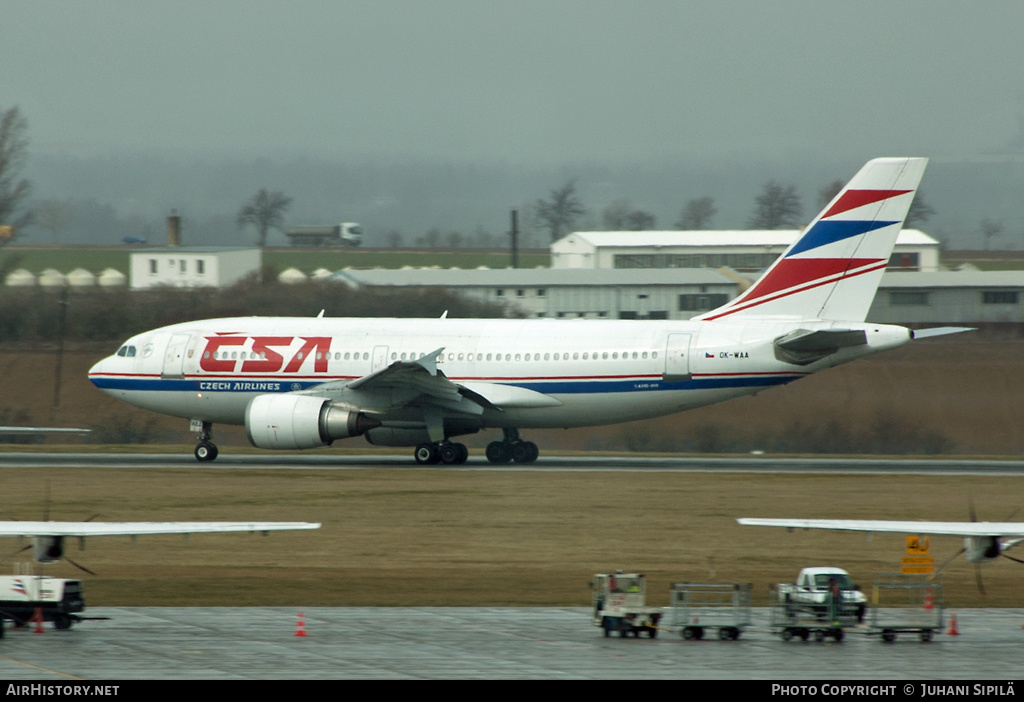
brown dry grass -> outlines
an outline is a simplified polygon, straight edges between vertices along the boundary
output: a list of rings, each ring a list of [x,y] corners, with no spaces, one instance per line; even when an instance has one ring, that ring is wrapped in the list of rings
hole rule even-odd
[[[90,605],[184,605],[423,606],[585,605],[589,602],[588,577],[615,568],[647,572],[654,604],[666,604],[671,581],[753,582],[758,604],[765,603],[769,585],[793,578],[802,565],[839,564],[868,586],[874,573],[896,571],[904,549],[903,536],[877,536],[870,544],[863,535],[785,531],[737,526],[738,516],[885,517],[912,519],[966,519],[966,490],[969,486],[982,518],[1002,519],[1019,504],[1024,478],[885,476],[819,476],[662,473],[469,472],[417,469],[262,471],[49,468],[37,470],[0,468],[1,507],[21,519],[41,517],[46,480],[52,484],[52,518],[75,520],[100,512],[103,520],[310,520],[324,523],[319,532],[194,536],[187,545],[182,537],[142,537],[134,547],[128,537],[92,538],[83,552],[72,542],[68,555],[99,573],[85,578]],[[984,567],[988,598],[977,596],[973,568],[960,558],[943,573],[948,606],[1020,606],[1021,566],[1008,561]],[[939,561],[960,546],[956,539],[933,538],[933,552]],[[46,571],[69,578],[80,575],[71,566],[59,563]]]
[[[950,440],[956,453],[1021,455],[1024,448],[1024,340],[977,332],[923,341],[835,368],[792,384],[753,396],[653,421],[582,430],[530,431],[530,437],[543,449],[623,448],[623,437],[645,433],[653,437],[695,436],[711,428],[726,436],[749,436],[767,432],[788,432],[795,425],[811,426],[834,420],[858,435],[867,432],[880,414],[903,425],[937,431]],[[85,377],[90,366],[112,350],[114,345],[98,344],[65,352],[59,418],[61,425],[100,428],[128,424],[141,428],[150,424],[154,437],[160,441],[192,443],[186,421],[134,409],[95,390]],[[29,351],[0,346],[0,377],[5,378],[0,408],[20,408],[37,424],[51,423],[55,361],[52,350]],[[248,444],[240,428],[217,426],[216,441],[223,446]],[[467,444],[480,447],[493,438],[491,432],[468,438]],[[347,446],[366,447],[365,441],[344,442]]]
[[[589,602],[588,577],[609,568],[640,569],[650,574],[653,597],[667,600],[669,584],[675,580],[753,582],[763,604],[770,583],[791,579],[804,564],[840,563],[867,586],[873,573],[896,570],[903,551],[902,536],[876,537],[872,543],[857,535],[741,528],[733,520],[740,515],[965,520],[970,489],[983,519],[1001,520],[1024,501],[1021,478],[886,476],[831,477],[638,473],[469,473],[408,469],[354,471],[68,470],[0,469],[0,507],[25,520],[41,516],[45,479],[53,480],[54,518],[80,519],[100,511],[106,520],[262,519],[323,521],[323,531],[254,536],[195,536],[190,547],[179,537],[146,537],[137,548],[118,538],[91,541],[86,552],[69,554],[101,574],[88,579],[87,594],[92,605],[306,604],[335,605],[581,605]],[[978,333],[921,342],[844,366],[776,390],[652,422],[590,430],[529,432],[542,448],[587,448],[639,430],[666,435],[696,434],[711,426],[728,435],[758,430],[784,432],[796,422],[811,424],[832,418],[863,431],[882,412],[941,431],[964,453],[1015,455],[1024,452],[1024,347],[1019,340]],[[103,427],[127,421],[177,435],[183,453],[192,450],[186,422],[135,410],[96,391],[84,377],[89,366],[112,349],[101,346],[71,350],[65,356],[60,418],[64,425]],[[0,375],[5,381],[0,407],[23,408],[36,424],[50,422],[54,360],[50,352],[0,348]],[[1007,561],[984,568],[989,598],[976,595],[973,568],[959,559],[943,574],[949,604],[1020,606],[1021,567]],[[240,430],[217,427],[217,440],[226,451],[245,441]],[[933,548],[940,560],[960,548],[956,539],[934,539]],[[78,572],[62,564],[55,571],[71,577]]]

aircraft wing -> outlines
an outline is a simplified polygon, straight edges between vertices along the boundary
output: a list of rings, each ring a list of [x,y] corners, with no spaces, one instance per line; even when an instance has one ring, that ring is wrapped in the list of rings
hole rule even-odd
[[[943,535],[964,537],[997,536],[1024,537],[1024,523],[1016,522],[947,522],[925,521],[871,520],[741,518],[737,520],[740,525],[779,527],[790,529],[815,529],[885,533]]]
[[[0,526],[0,536],[19,536],[26,537],[49,536],[101,536],[246,532],[266,532],[270,531],[320,529],[321,523],[295,522],[81,522],[58,521],[1,521]]]
[[[394,362],[386,367],[354,380],[329,382],[303,390],[303,394],[327,397],[351,405],[369,413],[383,413],[390,409],[409,404],[415,401],[477,415],[488,409],[499,410],[503,407],[536,407],[561,405],[559,401],[547,395],[527,389],[498,383],[472,382],[463,384],[451,381],[438,367],[438,360],[445,348],[440,348],[415,360]]]

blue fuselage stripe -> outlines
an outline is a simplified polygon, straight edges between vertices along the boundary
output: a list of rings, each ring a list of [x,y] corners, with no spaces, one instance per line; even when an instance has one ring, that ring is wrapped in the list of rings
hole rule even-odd
[[[781,374],[783,375],[698,377],[680,381],[668,381],[657,379],[598,380],[594,379],[522,380],[486,381],[497,384],[514,386],[550,395],[583,394],[680,390],[697,390],[752,387],[768,387],[785,384],[804,376],[801,374]],[[322,384],[322,380],[223,380],[140,378],[116,378],[96,376],[90,379],[98,389],[140,392],[201,392],[262,393],[285,392],[307,389]]]

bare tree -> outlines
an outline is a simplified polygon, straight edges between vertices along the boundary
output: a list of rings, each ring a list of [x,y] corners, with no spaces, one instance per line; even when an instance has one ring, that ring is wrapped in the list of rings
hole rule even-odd
[[[632,210],[628,200],[621,199],[612,202],[602,211],[602,225],[606,231],[640,231],[654,229],[656,222],[655,215],[639,210]]]
[[[634,210],[626,214],[625,229],[631,231],[647,231],[655,229],[656,225],[656,217],[652,214],[639,210]]]
[[[571,231],[577,218],[585,213],[584,209],[578,199],[575,192],[575,180],[571,180],[562,187],[552,191],[550,200],[538,199],[535,208],[537,219],[549,230],[551,242],[559,239]]]
[[[985,250],[989,250],[991,239],[1001,234],[1005,230],[1005,226],[1002,222],[991,220],[986,218],[981,221],[980,229],[985,243]]]
[[[842,180],[835,180],[819,190],[818,199],[818,207],[819,211],[824,209],[843,188],[846,183]]]
[[[603,209],[601,215],[601,220],[604,230],[609,231],[620,231],[625,229],[626,218],[628,214],[630,206],[629,202],[623,199],[619,199],[612,202]]]
[[[782,185],[773,180],[764,185],[761,195],[755,199],[755,210],[747,225],[752,229],[768,229],[795,228],[799,226],[799,218],[802,211],[801,201],[794,185]]]
[[[464,242],[464,237],[460,232],[454,231],[449,231],[445,236],[446,247],[452,249],[462,248]]]
[[[903,228],[917,228],[931,217],[935,212],[933,208],[927,204],[920,190],[915,194],[904,223]]]
[[[29,141],[26,135],[27,129],[27,121],[21,114],[19,108],[16,106],[0,112],[0,225],[8,225],[14,227],[15,235],[18,229],[33,222],[33,213],[27,210],[20,215],[15,214],[31,191],[31,183],[26,179],[17,178],[27,159],[27,149]]]
[[[280,191],[270,192],[266,188],[261,188],[258,193],[251,198],[240,208],[236,220],[237,225],[240,229],[250,224],[256,227],[259,235],[258,245],[262,247],[266,245],[267,236],[270,229],[282,229],[283,215],[290,205],[292,199]]]
[[[713,198],[706,196],[689,200],[681,212],[679,220],[674,225],[678,230],[701,230],[709,228],[712,218],[717,212]]]
[[[68,227],[70,220],[68,212],[68,202],[61,200],[49,199],[38,203],[35,208],[35,222],[37,226],[50,232],[53,243],[57,243],[61,232]]]

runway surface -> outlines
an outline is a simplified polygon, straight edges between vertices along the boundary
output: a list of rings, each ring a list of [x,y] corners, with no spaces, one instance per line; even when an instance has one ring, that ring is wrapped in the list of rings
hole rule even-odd
[[[848,458],[830,457],[801,458],[766,456],[738,457],[669,457],[588,455],[584,456],[542,456],[535,464],[521,465],[515,464],[493,465],[481,456],[473,455],[466,464],[457,466],[431,465],[429,469],[460,471],[484,470],[507,471],[621,471],[793,473],[1024,475],[1024,460]],[[12,452],[0,453],[0,467],[33,468],[43,466],[98,468],[206,468],[211,470],[252,469],[296,470],[348,470],[374,468],[420,468],[410,455],[348,455],[323,452],[295,454],[231,454],[228,448],[214,462],[200,463],[187,451],[177,454],[81,453],[42,453]]]
[[[587,608],[320,608],[304,610],[304,627],[299,627],[299,608],[93,608],[85,614],[110,619],[81,622],[68,631],[9,630],[0,643],[0,679],[50,681],[164,679],[579,679],[874,680],[933,681],[986,679],[1005,682],[1019,676],[1024,617],[1022,610],[967,610],[956,612],[959,636],[948,635],[949,611],[943,633],[927,644],[911,634],[902,634],[891,644],[853,628],[842,642],[784,641],[768,629],[768,610],[755,609],[753,626],[737,641],[684,641],[677,631],[662,630],[657,639],[607,638],[591,622]]]

